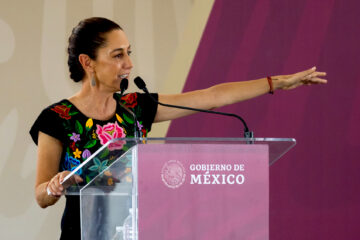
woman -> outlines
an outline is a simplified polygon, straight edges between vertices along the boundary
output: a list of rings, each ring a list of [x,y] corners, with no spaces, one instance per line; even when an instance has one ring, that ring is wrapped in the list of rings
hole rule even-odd
[[[69,56],[68,61],[70,76],[75,82],[81,82],[82,86],[80,91],[73,96],[54,104],[43,110],[30,131],[34,141],[38,146],[38,152],[37,171],[35,189],[36,199],[39,205],[44,208],[55,204],[59,199],[64,189],[60,183],[68,173],[104,144],[111,138],[134,136],[132,120],[118,102],[119,100],[137,115],[138,122],[144,138],[150,130],[152,123],[175,119],[191,114],[192,111],[157,106],[146,95],[137,93],[129,94],[119,99],[118,93],[121,80],[129,77],[133,66],[130,56],[131,50],[129,41],[119,25],[109,20],[102,18],[90,18],[82,21],[73,30],[69,40],[68,52]],[[292,89],[302,85],[323,84],[327,81],[320,78],[327,74],[311,69],[291,75],[283,75],[242,82],[233,82],[216,85],[207,89],[172,95],[152,94],[160,102],[203,109],[212,109],[259,96],[280,89]],[[74,236],[80,237],[79,198],[67,197],[66,206],[62,221],[62,233],[61,238],[65,239]],[[77,182],[83,181],[79,176]]]

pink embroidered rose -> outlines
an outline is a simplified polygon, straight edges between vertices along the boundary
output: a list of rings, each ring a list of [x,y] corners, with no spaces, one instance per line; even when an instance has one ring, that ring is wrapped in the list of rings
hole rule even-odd
[[[95,125],[97,126],[96,133],[97,134],[101,144],[103,145],[105,144],[112,139],[126,137],[126,136],[123,129],[116,122],[114,123],[109,123],[105,125],[102,127],[99,125]],[[118,141],[108,145],[109,150],[122,149],[124,142],[125,141]]]

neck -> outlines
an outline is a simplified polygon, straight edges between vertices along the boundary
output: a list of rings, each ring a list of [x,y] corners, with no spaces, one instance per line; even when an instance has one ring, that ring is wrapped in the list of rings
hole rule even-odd
[[[101,88],[101,86],[96,86],[92,87],[90,84],[89,79],[84,79],[80,91],[73,96],[68,99],[82,112],[89,117],[101,120],[105,120],[113,116],[116,110],[116,102],[113,97],[114,92],[107,90]]]

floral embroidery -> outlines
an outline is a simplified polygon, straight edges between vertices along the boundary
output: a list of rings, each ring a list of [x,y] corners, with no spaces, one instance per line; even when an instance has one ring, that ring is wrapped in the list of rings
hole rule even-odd
[[[140,122],[139,124],[139,121],[137,121],[137,125],[139,130],[142,130],[143,126]]]
[[[70,140],[72,140],[76,143],[78,141],[80,141],[80,134],[72,133],[72,137],[71,135]]]
[[[97,140],[95,139],[90,139],[84,146],[84,148],[90,148],[94,147],[97,143]]]
[[[146,137],[147,133],[147,130],[144,128],[141,129],[142,133],[142,137]]]
[[[130,125],[134,124],[134,120],[132,116],[128,116],[128,115],[124,113],[123,116],[123,117],[127,123],[132,124]]]
[[[60,117],[64,119],[68,120],[72,117],[69,115],[70,107],[68,107],[64,105],[58,105],[50,109],[53,111],[54,111],[59,114]]]
[[[91,152],[87,149],[85,149],[82,154],[82,158],[85,160],[89,157],[91,156]]]
[[[79,165],[80,165],[80,161],[72,157],[66,152],[65,156],[65,160],[63,166],[64,169],[72,171]],[[77,173],[79,175],[83,174],[82,173],[82,169],[79,169]]]
[[[116,122],[114,123],[109,123],[102,127],[100,125],[96,125],[97,127],[96,134],[97,134],[101,144],[104,145],[109,141],[115,138],[121,138],[125,137],[125,135],[123,130]],[[117,141],[117,142],[109,144],[108,148],[110,149],[108,150],[122,149],[123,145],[123,141]]]
[[[132,94],[128,94],[122,97],[121,100],[125,101],[125,106],[129,108],[134,108],[137,104],[137,94],[135,93],[130,93]]]
[[[76,146],[75,142],[72,142],[70,146],[71,150],[74,151],[75,151],[76,147]]]
[[[83,132],[83,127],[79,121],[77,119],[75,122],[75,131],[80,134],[84,133]]]
[[[91,129],[93,125],[93,121],[92,118],[89,118],[86,123],[85,125],[87,129]]]
[[[95,139],[97,138],[97,136],[95,132],[95,129],[92,134],[92,138]]]
[[[108,181],[107,182],[109,186],[112,186],[114,183],[112,178],[108,178]]]
[[[100,161],[96,156],[93,160],[94,163],[95,164],[90,167],[89,166],[89,170],[94,171],[98,173],[99,173],[106,169],[107,167],[108,160]]]
[[[81,156],[82,151],[78,151],[80,150],[77,148],[76,148],[75,152],[73,152],[75,158],[80,158]]]
[[[116,117],[119,122],[122,123],[125,121],[116,113]]]
[[[146,137],[148,130],[141,117],[143,113],[142,104],[137,104],[141,96],[134,93],[125,96],[119,99],[125,106],[131,109],[141,119],[135,123],[133,116],[123,109],[119,107],[112,120],[104,122],[95,120],[87,117],[80,113],[72,104],[67,101],[63,101],[50,107],[49,110],[56,112],[57,121],[60,121],[67,138],[62,139],[65,147],[64,157],[61,162],[61,170],[67,170],[72,171],[84,161],[88,159],[93,153],[103,145],[116,138],[134,137],[134,123],[141,131],[142,137]],[[85,182],[89,182],[96,176],[105,169],[123,153],[119,150],[127,151],[128,147],[124,141],[119,141],[110,144],[93,159],[76,173],[82,176]],[[103,183],[113,187],[118,180],[119,173],[114,174],[107,170],[104,175]],[[131,182],[131,178],[127,177],[126,170],[120,178]]]
[[[125,180],[126,178],[126,182],[127,182],[131,183],[132,182],[132,178],[130,176],[126,176]]]

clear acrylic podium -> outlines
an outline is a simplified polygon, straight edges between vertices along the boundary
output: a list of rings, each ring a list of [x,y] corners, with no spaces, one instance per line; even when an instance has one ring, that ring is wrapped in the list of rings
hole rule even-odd
[[[269,167],[296,144],[295,139],[285,138],[255,138],[251,139],[237,138],[151,138],[129,139],[123,138],[110,141],[91,156],[64,179],[63,185],[67,188],[65,195],[79,195],[81,218],[81,239],[196,239],[269,239]],[[84,182],[76,184],[74,178],[74,174],[82,176]]]

